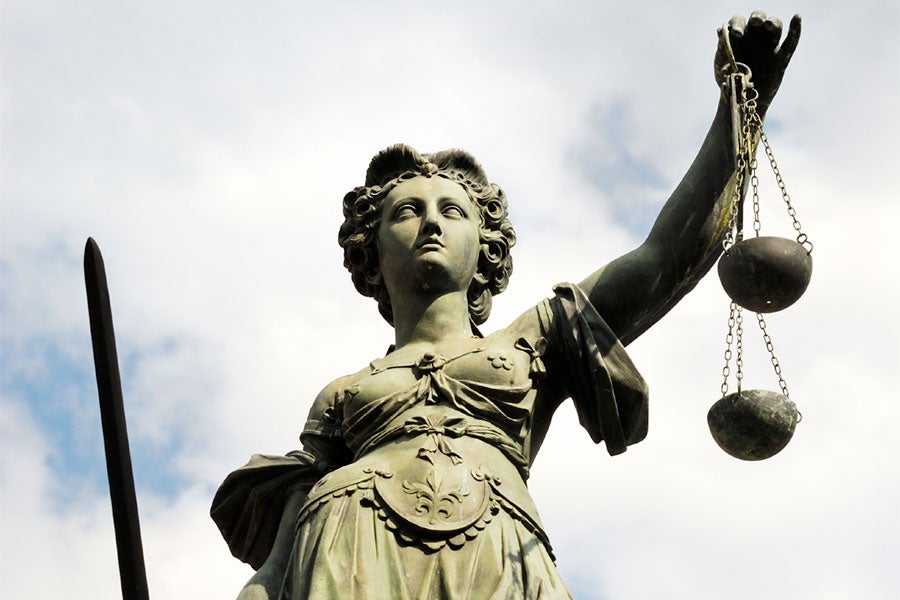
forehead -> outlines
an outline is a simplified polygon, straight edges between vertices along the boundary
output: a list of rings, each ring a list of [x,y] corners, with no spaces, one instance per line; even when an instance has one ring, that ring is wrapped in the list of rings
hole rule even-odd
[[[388,194],[385,199],[387,203],[411,198],[426,199],[434,199],[449,198],[463,200],[469,200],[469,195],[463,186],[455,182],[440,176],[427,177],[423,176],[418,176],[395,185]]]

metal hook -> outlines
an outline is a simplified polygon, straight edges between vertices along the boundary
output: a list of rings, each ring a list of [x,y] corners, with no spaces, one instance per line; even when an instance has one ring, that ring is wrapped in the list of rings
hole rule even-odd
[[[722,27],[724,44],[727,56],[731,64],[733,74],[739,71],[730,40],[730,33],[729,35],[730,25],[726,22]]]

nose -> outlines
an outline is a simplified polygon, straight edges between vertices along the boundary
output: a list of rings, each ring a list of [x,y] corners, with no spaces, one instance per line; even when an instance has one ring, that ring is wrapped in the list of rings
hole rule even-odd
[[[442,235],[442,230],[440,220],[441,214],[439,209],[435,206],[428,206],[424,212],[422,220],[421,229],[423,234],[427,234]]]

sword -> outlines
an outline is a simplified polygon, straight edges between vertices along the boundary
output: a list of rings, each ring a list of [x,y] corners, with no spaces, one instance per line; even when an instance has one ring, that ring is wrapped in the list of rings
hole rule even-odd
[[[125,417],[109,294],[103,259],[98,246],[92,238],[88,238],[85,248],[84,266],[90,324],[110,493],[115,531],[121,586],[124,600],[149,600],[139,521]]]

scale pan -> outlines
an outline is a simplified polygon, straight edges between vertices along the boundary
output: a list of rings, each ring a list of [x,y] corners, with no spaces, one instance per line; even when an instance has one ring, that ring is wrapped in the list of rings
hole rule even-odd
[[[805,291],[810,281],[812,269],[812,258],[807,249],[794,240],[780,237],[765,236],[749,238],[736,243],[720,258],[718,265],[719,277],[725,291],[734,302],[746,309],[759,313],[771,313],[787,308],[799,299]]]
[[[789,398],[779,393],[762,390],[744,390],[724,397],[712,406],[708,414],[708,424],[713,437],[717,444],[730,455],[743,460],[753,461],[766,459],[780,452],[792,438],[799,416],[796,406]]]

